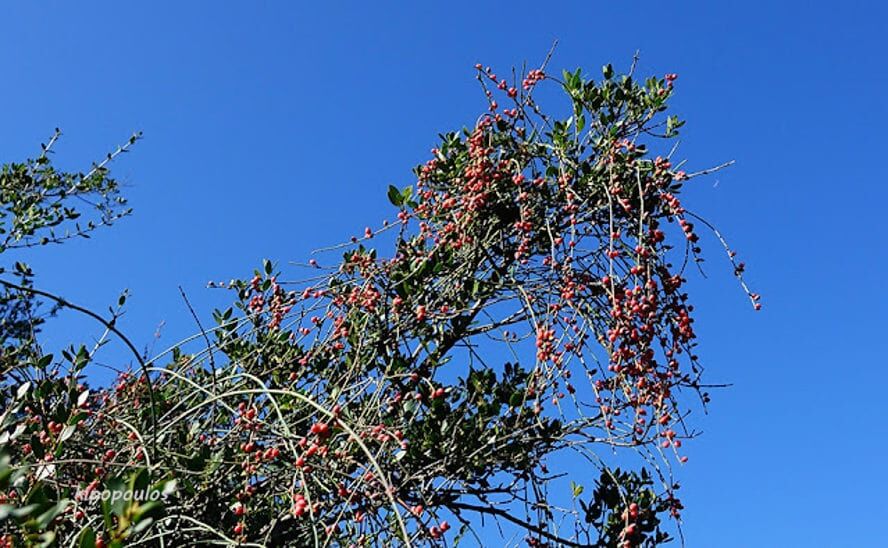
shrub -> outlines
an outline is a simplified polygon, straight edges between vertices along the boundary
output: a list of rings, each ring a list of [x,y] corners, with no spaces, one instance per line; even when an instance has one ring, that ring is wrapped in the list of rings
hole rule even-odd
[[[305,280],[285,280],[270,260],[250,278],[216,285],[234,291],[234,305],[214,313],[216,325],[164,355],[143,357],[115,327],[116,312],[105,318],[33,287],[29,267],[19,264],[17,281],[4,281],[2,460],[0,522],[10,545],[122,546],[131,543],[174,546],[216,542],[251,546],[483,544],[480,518],[494,519],[531,546],[651,546],[666,543],[682,508],[672,467],[685,460],[681,444],[693,435],[686,418],[697,397],[705,402],[684,270],[700,258],[698,227],[712,227],[680,202],[682,186],[697,175],[674,167],[670,150],[683,121],[665,113],[676,75],[638,81],[633,73],[618,77],[609,64],[597,80],[572,71],[555,78],[542,67],[506,79],[479,65],[475,68],[489,107],[471,128],[442,135],[429,160],[415,168],[415,185],[387,190],[398,217],[307,263]],[[99,196],[99,219],[84,229],[111,222],[126,213],[103,164],[84,176],[55,172],[45,154],[35,161],[3,168],[4,248],[60,241],[56,229],[80,215],[66,204],[79,195]],[[43,354],[36,339],[35,299],[88,313],[133,349],[134,366],[109,387],[90,389],[87,371],[95,350],[72,347],[57,356]],[[546,114],[534,93],[549,82],[563,89],[569,102],[567,118]],[[742,282],[743,265],[728,255],[755,308],[759,300]]]

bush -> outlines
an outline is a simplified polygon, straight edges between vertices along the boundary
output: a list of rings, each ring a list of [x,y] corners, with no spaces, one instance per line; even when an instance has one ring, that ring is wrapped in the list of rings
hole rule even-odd
[[[685,460],[681,444],[693,434],[685,419],[697,396],[705,403],[684,271],[701,256],[696,225],[712,226],[686,209],[679,198],[685,181],[708,172],[686,173],[673,166],[669,151],[683,121],[665,114],[676,75],[640,81],[606,66],[597,80],[573,71],[554,78],[542,67],[508,79],[476,66],[489,108],[470,129],[442,135],[429,160],[415,169],[415,186],[387,190],[398,217],[312,259],[303,281],[285,281],[269,260],[249,278],[218,285],[234,291],[234,305],[214,313],[216,325],[173,350],[150,359],[139,354],[114,324],[120,308],[106,318],[33,287],[29,267],[19,264],[3,283],[2,460],[0,467],[0,525],[9,545],[123,546],[132,543],[172,546],[209,543],[249,546],[384,546],[482,543],[481,517],[492,518],[532,546],[653,546],[666,542],[682,508],[671,467]],[[33,162],[5,165],[0,183],[5,248],[56,242],[109,223],[128,213],[103,162],[85,175],[56,172],[45,153]],[[97,349],[71,347],[59,356],[43,354],[37,339],[39,299],[49,305],[75,308],[105,325],[107,337],[120,337],[133,351],[134,366],[109,387],[90,388],[87,371]],[[538,85],[558,85],[570,100],[566,119],[546,114],[534,96]],[[89,195],[97,205],[97,220],[78,226],[72,199]],[[744,269],[728,252],[738,278]],[[371,245],[394,249],[385,256]]]

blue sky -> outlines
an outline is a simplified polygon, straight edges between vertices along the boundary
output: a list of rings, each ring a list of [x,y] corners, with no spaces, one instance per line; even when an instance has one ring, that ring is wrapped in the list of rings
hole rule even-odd
[[[392,214],[384,194],[388,184],[411,184],[411,166],[425,159],[437,133],[471,124],[484,105],[471,69],[476,61],[504,70],[523,61],[539,62],[556,37],[560,42],[552,67],[596,69],[606,61],[625,68],[637,48],[641,73],[679,73],[674,110],[688,120],[678,156],[700,169],[734,158],[737,166],[693,183],[684,202],[717,223],[748,264],[750,282],[764,297],[764,311],[753,314],[714,241],[709,240],[708,280],[694,279],[702,355],[711,381],[734,383],[732,388],[716,393],[708,415],[695,418],[705,435],[687,448],[691,460],[682,472],[688,546],[888,546],[885,454],[888,444],[885,404],[883,333],[888,305],[882,271],[888,267],[883,219],[886,197],[882,155],[888,121],[885,25],[888,9],[878,2],[705,2],[635,3],[606,2],[314,2],[6,2],[0,9],[1,104],[0,149],[3,162],[35,155],[56,126],[65,131],[55,156],[62,167],[83,169],[139,129],[146,139],[115,165],[136,215],[89,240],[28,254],[42,287],[101,310],[126,286],[133,294],[123,326],[141,345],[148,344],[163,320],[160,347],[196,330],[176,288],[181,284],[203,316],[228,297],[202,289],[208,280],[244,276],[266,256],[282,263],[305,259],[313,248],[341,241]],[[80,323],[63,317],[58,324],[72,330]]]

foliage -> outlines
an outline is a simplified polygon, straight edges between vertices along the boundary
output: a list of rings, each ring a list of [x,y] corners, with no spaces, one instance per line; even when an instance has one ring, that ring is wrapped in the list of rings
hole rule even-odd
[[[58,357],[42,354],[33,335],[35,297],[73,308],[66,300],[34,289],[29,280],[6,283],[4,336],[12,348],[29,348],[4,362],[0,524],[11,545],[123,546],[137,543],[174,546],[211,542],[247,546],[317,545],[384,546],[481,543],[481,517],[496,520],[529,546],[655,546],[671,540],[663,519],[681,515],[672,464],[685,461],[681,443],[694,435],[686,420],[695,393],[705,401],[684,274],[687,265],[702,260],[694,220],[709,227],[678,200],[684,183],[695,176],[673,166],[668,146],[684,122],[664,115],[676,75],[639,82],[632,73],[619,77],[608,64],[597,79],[575,71],[553,78],[543,67],[506,79],[479,65],[476,70],[489,107],[472,128],[442,135],[429,160],[415,169],[415,185],[387,189],[398,219],[326,252],[343,254],[328,267],[312,259],[307,279],[286,281],[269,260],[249,279],[214,284],[234,291],[235,305],[215,312],[215,327],[151,360],[139,355],[111,319],[89,314],[132,349],[136,368],[121,373],[113,386],[90,390],[86,370],[98,350],[71,347]],[[77,194],[97,194],[98,227],[118,218],[116,185],[102,164],[85,176],[56,172],[45,153],[39,160],[3,169],[4,247],[61,241],[56,229],[80,214],[65,203]],[[561,86],[569,102],[567,118],[546,115],[533,93],[546,80]],[[89,492],[119,493],[107,501],[91,500]],[[386,256],[370,246],[373,240],[395,248]],[[138,500],[137,493],[163,494],[155,500]]]

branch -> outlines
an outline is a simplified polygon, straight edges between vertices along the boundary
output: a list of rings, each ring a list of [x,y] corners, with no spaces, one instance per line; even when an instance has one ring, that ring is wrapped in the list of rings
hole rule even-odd
[[[481,506],[477,506],[472,504],[459,502],[453,502],[448,504],[449,507],[488,514],[503,518],[530,531],[534,532],[548,539],[570,547],[579,548],[589,547],[589,544],[582,544],[560,537],[545,530],[538,526],[515,517],[503,510],[497,508]]]
[[[1,279],[0,284],[8,288],[30,293],[50,299],[59,305],[82,313],[94,319],[100,323],[109,331],[115,334],[129,349],[136,358],[145,377],[151,403],[151,415],[153,432],[157,432],[156,401],[152,384],[146,363],[134,345],[115,325],[116,318],[109,321],[91,310],[72,303],[63,298],[41,290],[20,285]],[[152,436],[152,452],[156,454],[156,436]]]

